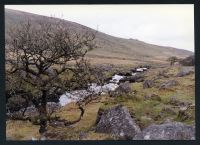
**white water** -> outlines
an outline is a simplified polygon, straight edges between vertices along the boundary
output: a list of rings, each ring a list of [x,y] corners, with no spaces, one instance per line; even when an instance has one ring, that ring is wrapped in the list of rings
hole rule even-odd
[[[93,93],[94,94],[100,94],[102,95],[108,93],[109,91],[113,91],[117,88],[118,88],[119,85],[117,84],[123,77],[124,79],[124,76],[116,75],[114,75],[110,81],[109,82],[109,83],[102,86],[95,84],[97,83],[92,83],[89,88],[88,90],[79,90],[68,92],[67,92],[64,94],[60,96],[59,102],[61,106],[64,106],[70,103],[71,102],[75,102],[79,100],[84,98]],[[139,72],[144,72],[142,71],[147,70],[147,68],[137,68],[136,71]],[[132,76],[134,76],[138,73],[132,73]]]
[[[121,80],[123,77],[124,79],[124,76],[116,75],[114,75],[110,81],[112,83],[118,83],[120,79]]]
[[[109,91],[113,91],[119,86],[118,84],[110,83],[106,84],[102,86],[98,86],[97,84],[93,83],[88,90],[89,91],[83,90],[78,90],[69,92],[71,93],[66,92],[65,94],[61,95],[60,99],[59,97],[59,102],[61,106],[64,106],[72,102],[75,102],[79,100],[84,98],[93,93],[94,94],[101,94],[101,95],[105,94]]]
[[[84,90],[77,90],[75,91],[71,91],[70,93],[68,92],[64,93],[66,94],[61,95],[60,99],[59,97],[59,102],[61,106],[66,106],[64,105],[68,104],[72,102],[75,102],[81,99],[82,99],[90,94],[88,91]]]
[[[60,96],[59,101],[59,102],[61,106],[65,106],[67,104],[72,102],[76,102],[76,100],[69,97],[65,94],[64,94]]]
[[[114,91],[119,85],[118,84],[110,83],[105,85],[101,88],[103,88],[103,92]]]
[[[137,68],[136,71],[138,72],[142,72],[148,69],[146,68]]]
[[[132,76],[134,76],[138,73],[132,73]]]

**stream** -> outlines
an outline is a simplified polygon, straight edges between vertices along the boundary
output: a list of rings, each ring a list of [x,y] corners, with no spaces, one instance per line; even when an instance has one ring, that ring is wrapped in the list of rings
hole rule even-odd
[[[66,93],[60,96],[59,100],[59,104],[62,106],[64,106],[72,102],[75,102],[85,98],[86,97],[93,93],[94,94],[98,94],[103,95],[109,92],[110,91],[115,91],[115,89],[119,87],[119,81],[125,77],[125,76],[115,74],[115,75],[112,76],[112,79],[109,80],[109,82],[101,86],[96,84],[97,83],[92,83],[89,88],[88,90],[75,90],[70,92],[66,92]],[[147,70],[148,69],[143,67],[141,68],[137,68],[135,72],[130,75],[134,76]]]

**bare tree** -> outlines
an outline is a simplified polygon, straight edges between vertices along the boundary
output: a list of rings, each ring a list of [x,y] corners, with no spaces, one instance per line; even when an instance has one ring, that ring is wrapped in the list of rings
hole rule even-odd
[[[173,66],[175,62],[177,62],[179,59],[175,56],[171,56],[173,57],[170,57],[166,60],[170,62],[170,66]]]
[[[13,88],[16,90],[20,88],[25,92],[29,94],[29,100],[31,100],[38,109],[40,116],[40,128],[39,132],[42,134],[46,131],[47,121],[47,99],[49,95],[49,90],[54,89],[53,93],[59,90],[59,89],[70,90],[77,88],[87,88],[91,80],[90,68],[87,62],[84,57],[87,52],[92,49],[96,46],[94,41],[96,32],[90,32],[86,30],[83,30],[78,33],[74,30],[68,29],[62,21],[53,20],[51,21],[44,21],[36,22],[28,21],[19,25],[13,29],[9,31],[8,35],[6,38],[6,74],[8,78],[7,86],[11,88],[10,83],[14,84]],[[81,111],[81,117],[83,114],[83,109],[80,105],[79,108]]]

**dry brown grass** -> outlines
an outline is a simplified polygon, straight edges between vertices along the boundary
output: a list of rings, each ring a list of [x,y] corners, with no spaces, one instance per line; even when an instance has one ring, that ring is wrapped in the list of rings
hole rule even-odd
[[[164,68],[158,68],[150,69],[146,74],[146,79],[151,79],[158,75],[158,71],[166,70],[166,72],[170,77],[168,78],[162,77],[155,82],[158,87],[160,84],[169,80],[174,80],[178,81],[178,85],[174,86],[169,89],[160,90],[155,86],[151,88],[143,89],[143,83],[133,83],[132,88],[137,91],[136,95],[128,98],[121,96],[115,98],[111,98],[107,96],[101,97],[101,101],[95,101],[90,103],[84,107],[85,113],[81,121],[75,124],[65,128],[61,127],[48,127],[48,131],[54,134],[54,139],[71,140],[97,140],[114,139],[111,135],[105,134],[96,133],[90,129],[94,127],[98,110],[99,108],[106,109],[117,104],[121,104],[125,105],[134,116],[137,122],[142,129],[153,123],[161,123],[168,118],[175,121],[181,121],[177,116],[179,109],[180,108],[168,103],[171,97],[172,96],[176,96],[178,100],[183,101],[194,103],[195,101],[195,92],[194,73],[184,77],[174,77],[181,68],[182,67],[166,67]],[[7,127],[6,134],[8,138],[18,140],[29,140],[32,136],[37,137],[38,135],[38,126],[33,125],[28,122],[16,121],[7,121]],[[70,104],[62,108],[54,114],[64,119],[71,120],[76,120],[79,116],[80,112],[75,103],[70,103]],[[162,117],[155,120],[156,116],[160,115],[161,110],[165,107],[173,108],[177,115],[166,113],[164,113]],[[161,98],[161,102],[153,100],[144,101],[144,96],[153,93],[159,95]],[[192,113],[192,117],[182,122],[189,124],[193,124],[195,118],[194,113],[194,109],[189,111],[191,115]],[[87,135],[80,139],[80,133],[83,132]],[[149,120],[150,117],[153,120]]]
[[[39,131],[39,126],[34,125],[33,126],[31,122],[27,121],[20,121],[8,120],[10,121],[6,121],[6,138],[9,140],[31,140],[33,136],[34,137],[39,138],[40,135],[39,134],[38,129]]]

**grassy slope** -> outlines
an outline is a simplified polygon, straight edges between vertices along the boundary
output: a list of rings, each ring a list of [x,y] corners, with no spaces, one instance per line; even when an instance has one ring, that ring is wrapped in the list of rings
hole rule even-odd
[[[96,41],[99,47],[91,51],[86,55],[91,58],[98,58],[93,60],[92,62],[97,63],[103,63],[124,64],[129,64],[141,62],[165,62],[166,59],[170,56],[185,57],[192,54],[191,52],[185,50],[177,49],[170,47],[166,47],[149,44],[135,39],[125,39],[111,36],[101,32],[98,32],[96,36]],[[42,17],[42,16],[29,13],[22,12],[13,10],[5,9],[5,24],[6,36],[7,34],[7,30],[12,27],[16,25],[13,24],[18,24],[22,21],[26,21],[26,20],[30,19],[34,21],[47,21],[50,23],[58,19],[50,19],[47,17]],[[81,33],[83,30],[83,28],[91,32],[94,32],[94,30],[79,24],[72,22],[68,21],[64,21],[65,23],[65,27],[66,27]]]
[[[167,90],[160,90],[156,87],[144,89],[142,83],[132,83],[133,90],[137,91],[136,95],[129,97],[122,96],[115,98],[110,98],[105,96],[99,101],[92,102],[86,106],[86,110],[83,119],[78,123],[72,126],[64,128],[58,128],[48,127],[48,131],[54,134],[54,139],[78,140],[80,138],[79,134],[82,132],[86,132],[87,134],[83,139],[91,140],[94,139],[95,140],[113,139],[110,135],[106,134],[102,134],[96,133],[91,130],[95,123],[97,113],[99,108],[105,109],[118,104],[122,104],[128,107],[129,111],[135,118],[135,119],[142,129],[152,123],[161,123],[168,118],[175,121],[182,121],[177,117],[179,109],[173,105],[168,103],[171,96],[176,96],[178,100],[190,102],[194,104],[195,98],[195,92],[194,73],[184,77],[178,77],[173,76],[182,68],[179,67],[165,68],[157,68],[149,70],[146,75],[146,79],[151,79],[157,75],[159,71],[166,70],[168,75],[171,77],[167,78],[162,77],[162,78],[156,81],[156,85],[160,85],[160,84],[169,80],[175,80],[179,82],[179,84]],[[38,126],[31,125],[29,122],[11,121],[7,121],[7,129],[6,131],[7,137],[21,140],[22,139],[29,139],[33,136],[36,137],[38,136],[37,132]],[[69,105],[56,112],[56,115],[66,119],[73,120],[77,118],[80,112],[73,103]],[[153,100],[144,101],[144,95],[153,93],[159,95],[161,98],[161,102]],[[174,108],[173,109],[177,114],[172,114],[164,112],[160,118],[156,118],[164,107]],[[189,124],[193,124],[195,119],[194,114],[194,108],[188,111],[190,111],[191,116],[192,117],[182,122]]]

